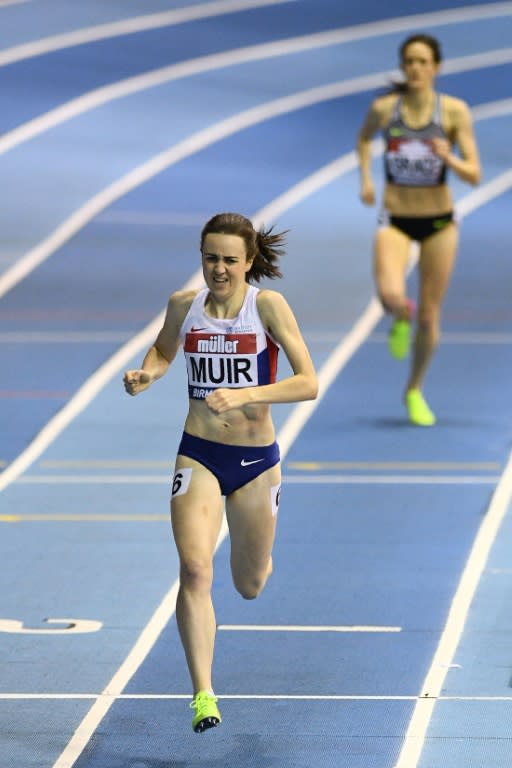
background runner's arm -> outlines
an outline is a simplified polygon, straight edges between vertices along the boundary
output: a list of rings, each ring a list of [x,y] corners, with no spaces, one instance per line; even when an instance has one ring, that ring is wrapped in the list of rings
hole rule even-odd
[[[462,100],[454,100],[453,107],[453,141],[458,147],[460,151],[460,157],[452,152],[449,142],[440,138],[433,142],[434,150],[444,161],[449,168],[463,181],[475,185],[479,183],[481,172],[479,156],[473,129],[471,113],[467,105]]]
[[[360,199],[366,204],[371,205],[375,203],[375,192],[372,174],[372,164],[371,141],[376,132],[381,128],[381,113],[375,102],[370,109],[362,126],[358,135],[357,146],[357,152],[359,160],[360,178]]]

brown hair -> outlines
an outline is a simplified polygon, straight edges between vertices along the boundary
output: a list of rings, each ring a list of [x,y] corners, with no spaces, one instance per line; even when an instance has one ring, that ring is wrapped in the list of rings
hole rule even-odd
[[[435,63],[438,64],[442,61],[442,55],[441,46],[438,40],[432,36],[427,34],[420,33],[409,36],[402,44],[399,49],[399,57],[400,65],[403,66],[407,48],[414,43],[421,43],[430,48]],[[407,83],[400,81],[393,81],[387,93],[407,93]]]
[[[415,43],[421,43],[429,47],[432,53],[433,59],[436,64],[440,63],[442,59],[441,47],[439,41],[431,35],[419,33],[421,34],[415,34],[407,38],[401,45],[399,50],[400,64],[403,64],[405,57],[406,49],[411,45]]]
[[[236,235],[242,238],[245,244],[247,261],[253,259],[253,265],[246,275],[247,282],[252,281],[259,282],[264,276],[271,279],[283,276],[277,265],[278,260],[284,253],[285,238],[287,231],[273,233],[273,227],[266,229],[262,226],[257,232],[249,219],[240,214],[228,212],[216,214],[202,228],[200,243],[202,252],[205,237],[210,233]]]

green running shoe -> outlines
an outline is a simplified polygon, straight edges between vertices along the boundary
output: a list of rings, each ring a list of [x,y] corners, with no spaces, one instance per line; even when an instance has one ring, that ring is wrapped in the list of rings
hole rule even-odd
[[[395,320],[391,327],[388,337],[388,348],[392,357],[399,360],[406,358],[408,354],[410,345],[410,322],[407,320]]]
[[[420,426],[433,426],[436,422],[436,417],[429,407],[419,389],[412,389],[407,392],[405,398],[406,405],[410,423]]]
[[[411,329],[411,323],[416,309],[414,300],[407,299],[405,304],[406,316],[399,319],[395,319],[389,332],[388,339],[388,348],[392,357],[399,360],[406,358],[409,352]]]
[[[204,690],[200,690],[195,696],[189,707],[195,710],[195,715],[192,721],[192,728],[197,733],[201,733],[210,728],[217,726],[221,721],[221,716],[218,708],[216,704],[217,698],[212,694]]]

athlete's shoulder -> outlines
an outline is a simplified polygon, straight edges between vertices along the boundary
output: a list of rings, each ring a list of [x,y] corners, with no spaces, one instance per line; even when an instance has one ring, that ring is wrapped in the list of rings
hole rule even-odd
[[[258,308],[265,307],[287,304],[283,296],[280,292],[275,290],[265,288],[263,289],[259,289],[256,296],[256,300]]]
[[[168,301],[169,305],[176,309],[185,307],[189,308],[199,292],[196,288],[196,290],[179,290],[171,294]]]
[[[167,312],[167,316],[168,320],[179,327],[184,320],[195,298],[199,292],[198,290],[180,290],[171,294],[168,301]]]
[[[384,111],[393,107],[394,107],[399,98],[400,94],[395,91],[390,91],[376,97],[373,101],[372,105],[374,109],[380,111]]]
[[[442,107],[452,115],[465,115],[469,113],[470,109],[468,103],[463,99],[447,94],[441,93],[440,96]]]
[[[381,128],[383,128],[387,126],[391,119],[400,95],[394,92],[390,92],[376,98],[373,103],[372,110],[375,117],[378,121]]]
[[[456,133],[459,129],[463,129],[467,126],[471,125],[471,113],[469,105],[462,99],[446,94],[440,94],[441,100],[441,110],[443,121],[451,132]]]
[[[280,322],[292,315],[292,311],[286,299],[280,292],[269,289],[261,289],[257,296],[257,306],[258,312],[263,323],[266,327],[274,329],[278,326]]]

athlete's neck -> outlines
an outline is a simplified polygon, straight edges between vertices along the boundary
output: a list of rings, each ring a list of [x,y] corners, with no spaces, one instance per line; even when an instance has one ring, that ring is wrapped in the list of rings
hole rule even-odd
[[[413,89],[409,88],[404,94],[403,101],[412,112],[420,112],[432,108],[435,100],[435,94],[434,90],[430,88],[426,89]]]
[[[428,124],[434,114],[435,94],[432,89],[419,91],[417,90],[410,90],[404,96],[401,106],[401,114],[405,124],[414,129],[418,129]]]
[[[248,284],[246,283],[235,294],[228,296],[216,295],[210,290],[206,299],[204,307],[206,314],[212,318],[223,319],[231,319],[236,318],[239,314],[243,305],[248,289]]]

